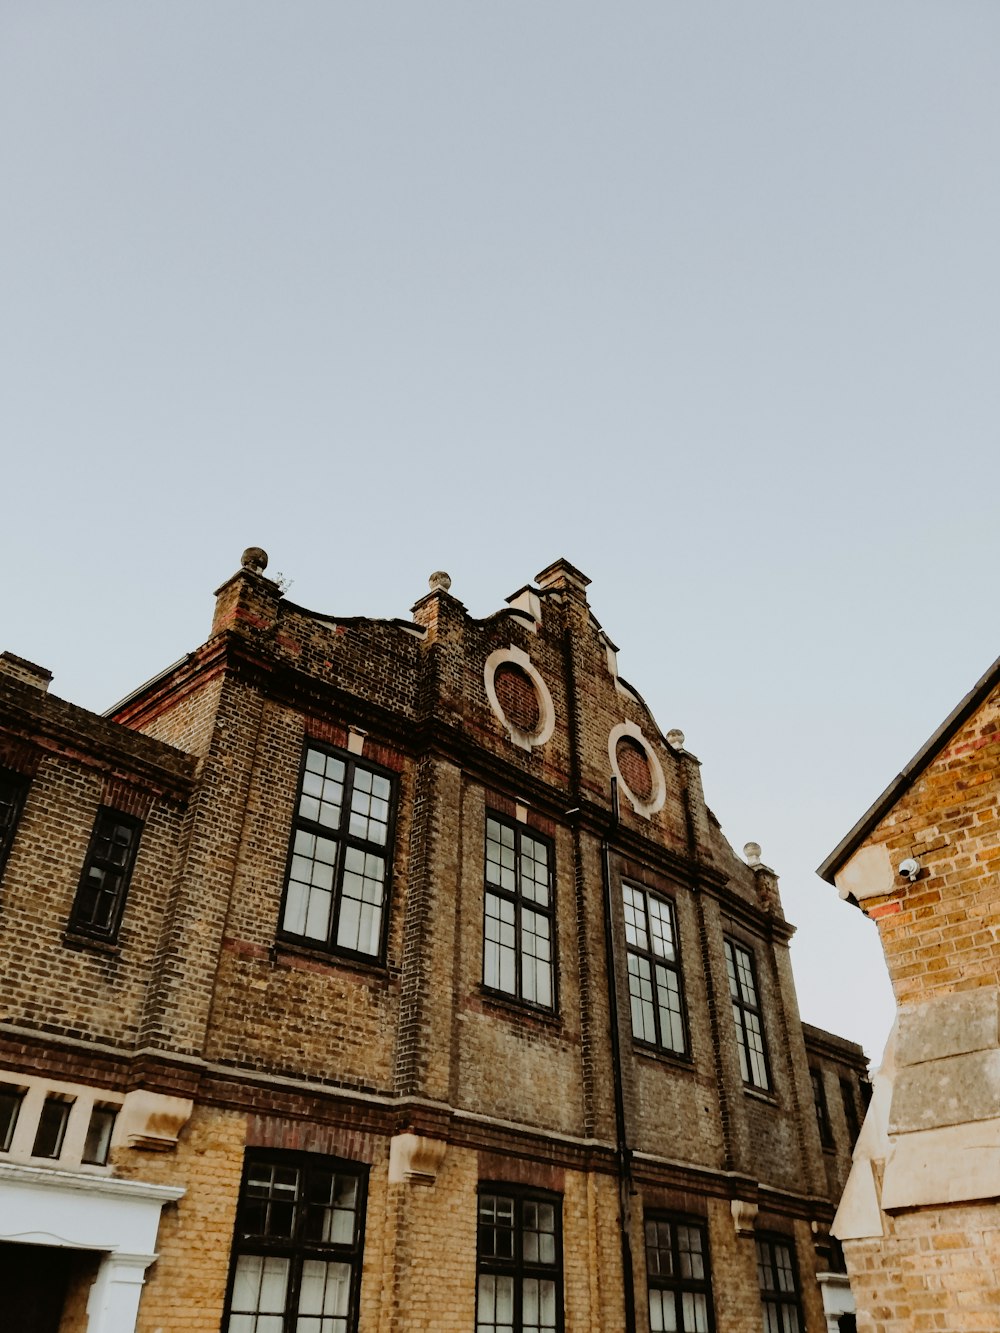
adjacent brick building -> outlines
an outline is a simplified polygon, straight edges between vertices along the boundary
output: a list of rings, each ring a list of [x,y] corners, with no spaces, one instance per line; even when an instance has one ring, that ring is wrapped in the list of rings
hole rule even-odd
[[[997,661],[820,867],[819,873],[877,923],[897,1003],[897,1020],[874,1084],[874,1096],[836,1223],[858,1302],[858,1328],[868,1333],[942,1329],[955,1333],[990,1333],[1000,1327],[1000,835],[1000,665]]]
[[[351,1333],[582,1330],[829,1330],[851,1300],[829,1229],[859,1119],[865,1065],[860,1048],[800,1023],[776,878],[752,844],[737,858],[704,801],[698,764],[678,731],[662,735],[639,694],[618,675],[615,648],[589,610],[586,577],[559,560],[484,621],[472,620],[440,574],[406,621],[331,617],[288,603],[254,547],[220,591],[209,640],[101,718],[49,695],[47,674],[7,654],[0,662],[0,967],[0,1253],[6,1299],[23,1332]]]

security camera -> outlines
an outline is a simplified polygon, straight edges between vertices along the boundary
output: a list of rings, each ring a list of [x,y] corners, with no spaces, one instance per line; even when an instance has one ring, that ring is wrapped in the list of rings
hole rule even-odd
[[[898,864],[898,874],[906,879],[911,883],[915,882],[919,875],[921,867],[919,861],[914,858],[906,858]]]

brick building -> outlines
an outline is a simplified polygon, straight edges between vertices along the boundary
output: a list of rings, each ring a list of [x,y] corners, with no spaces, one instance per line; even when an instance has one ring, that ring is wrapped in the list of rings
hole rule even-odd
[[[987,1333],[1000,1327],[1000,821],[1000,663],[998,659],[820,867],[818,872],[877,923],[897,1003],[897,1020],[874,1084],[874,1096],[834,1228],[842,1241],[859,1306],[858,1327],[868,1333],[929,1329]]]
[[[21,1333],[446,1331],[705,1330],[825,1333],[851,1299],[828,1232],[858,1126],[865,1064],[859,1047],[800,1024],[776,879],[752,844],[737,858],[704,801],[698,763],[675,730],[663,737],[638,693],[618,675],[615,648],[590,611],[583,574],[559,560],[484,621],[472,620],[439,574],[408,620],[339,619],[293,606],[264,574],[265,554],[254,548],[220,590],[209,640],[100,718],[47,693],[48,674],[6,653],[0,662],[0,942],[4,988],[0,1020],[0,1252],[5,1300]]]

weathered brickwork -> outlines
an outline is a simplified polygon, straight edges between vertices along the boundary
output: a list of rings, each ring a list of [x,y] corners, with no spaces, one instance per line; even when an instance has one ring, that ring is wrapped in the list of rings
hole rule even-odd
[[[800,1025],[775,874],[734,854],[705,803],[698,762],[676,732],[665,738],[638,693],[618,676],[615,649],[590,612],[584,577],[560,560],[496,614],[477,622],[437,578],[408,621],[337,619],[294,606],[251,562],[220,589],[209,641],[99,719],[49,697],[28,663],[0,687],[0,764],[29,781],[0,889],[7,986],[0,1035],[6,1078],[46,1078],[98,1107],[109,1097],[119,1111],[107,1164],[76,1161],[80,1184],[112,1212],[127,1188],[159,1219],[154,1238],[128,1262],[146,1268],[136,1325],[143,1333],[224,1329],[245,1163],[337,1163],[366,1183],[356,1327],[363,1333],[468,1333],[476,1326],[478,1192],[484,1187],[554,1198],[561,1232],[563,1329],[649,1332],[646,1216],[688,1220],[704,1234],[716,1329],[757,1333],[762,1317],[754,1238],[762,1229],[784,1238],[796,1258],[804,1333],[827,1330],[818,1276],[831,1268],[828,1229],[851,1149],[844,1123],[823,1149],[808,1066],[820,1064],[832,1091],[865,1068],[858,1048]],[[104,803],[141,825],[140,853],[122,889],[121,927],[66,933],[97,811]],[[751,956],[768,1071],[764,1087],[745,1083],[727,969],[727,940]],[[111,1239],[101,1260],[69,1293],[61,1333],[86,1328],[86,1290],[138,1291]],[[488,821],[508,830],[504,881],[487,851]],[[635,978],[655,970],[655,1000],[643,1009]],[[507,952],[488,975],[484,958],[494,941]],[[324,778],[305,765],[307,749],[322,756]],[[385,915],[381,931],[364,914],[374,902]],[[0,1244],[5,1163],[0,1153]]]
[[[1000,1228],[995,1205],[972,1207],[957,1206],[902,1214],[890,1220],[888,1233],[879,1244],[847,1241],[844,1251],[860,1297],[858,1333],[921,1333],[925,1330],[946,1330],[950,1333],[993,1333],[997,1318],[997,1292],[1000,1287]]]
[[[877,922],[896,998],[902,1004],[997,982],[1000,911],[1000,693],[970,719],[888,815],[871,840],[885,845],[892,863],[911,855],[919,860],[923,871],[915,883],[900,881],[892,893],[873,900],[867,910]]]
[[[1000,1297],[1000,1113],[996,1097],[1000,1050],[1000,662],[990,670],[819,870],[876,921],[898,1006],[898,1019],[881,1070],[837,1223],[859,1304],[858,1328],[869,1333],[932,1329],[985,1331],[996,1328]]]

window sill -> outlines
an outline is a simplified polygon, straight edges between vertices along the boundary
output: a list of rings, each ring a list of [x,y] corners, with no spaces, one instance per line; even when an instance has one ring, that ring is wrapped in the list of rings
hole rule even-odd
[[[374,974],[388,981],[390,970],[386,963],[378,958],[365,958],[352,954],[345,954],[321,947],[314,947],[285,939],[277,939],[272,947],[271,958],[279,965],[294,967],[307,963],[317,970],[343,969],[359,973],[369,978]]]
[[[122,950],[119,944],[103,939],[68,929],[63,933],[62,941],[64,945],[75,950],[86,950],[96,952],[111,958],[120,958]]]
[[[556,1011],[538,1008],[505,993],[494,991],[483,986],[479,992],[484,1012],[492,1012],[518,1022],[533,1024],[546,1031],[562,1032],[562,1019]]]
[[[692,1058],[687,1055],[683,1055],[641,1043],[633,1039],[633,1049],[634,1053],[659,1065],[665,1065],[684,1073],[696,1073],[696,1067]]]
[[[750,1085],[744,1084],[743,1090],[745,1095],[752,1099],[773,1107],[777,1109],[780,1105],[778,1098],[773,1092],[763,1090]]]

